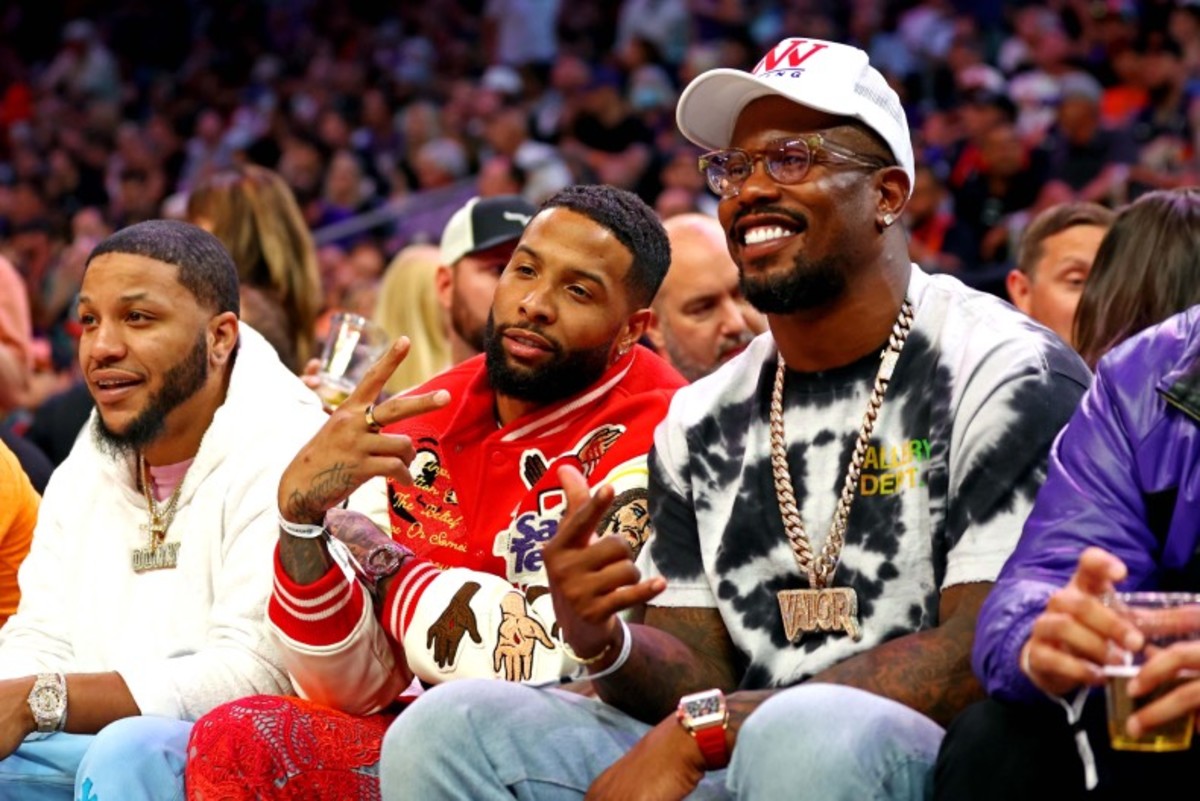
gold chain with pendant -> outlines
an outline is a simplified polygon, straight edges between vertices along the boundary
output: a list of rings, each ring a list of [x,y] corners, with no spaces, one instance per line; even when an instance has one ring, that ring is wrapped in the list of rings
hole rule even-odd
[[[912,326],[915,311],[911,303],[906,297],[881,358],[880,364],[826,541],[819,556],[814,555],[796,500],[789,468],[784,430],[783,400],[786,365],[780,353],[769,411],[772,474],[783,523],[796,562],[808,579],[809,590],[782,590],[778,594],[786,637],[795,642],[803,632],[843,631],[857,640],[862,637],[857,618],[857,596],[852,588],[827,588],[836,569],[844,543],[849,514],[872,433],[889,383]]]
[[[160,569],[170,569],[176,566],[179,543],[165,543],[168,528],[173,521],[184,481],[180,480],[166,503],[160,507],[154,500],[148,466],[143,455],[139,453],[138,460],[139,477],[149,516],[148,525],[141,528],[148,531],[149,542],[147,547],[134,549],[132,553],[132,565],[135,572]]]

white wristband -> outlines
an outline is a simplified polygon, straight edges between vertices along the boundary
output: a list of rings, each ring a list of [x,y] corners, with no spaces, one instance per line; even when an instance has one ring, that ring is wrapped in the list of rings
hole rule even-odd
[[[316,525],[295,523],[284,518],[282,513],[278,513],[278,519],[279,527],[287,533],[293,536],[304,539],[316,539],[320,537],[325,533],[325,529],[323,525]]]
[[[628,660],[632,649],[632,635],[631,631],[623,618],[618,617],[618,621],[623,633],[623,641],[617,657],[608,667],[596,673],[588,674],[586,678],[593,681],[610,675],[621,669]]]

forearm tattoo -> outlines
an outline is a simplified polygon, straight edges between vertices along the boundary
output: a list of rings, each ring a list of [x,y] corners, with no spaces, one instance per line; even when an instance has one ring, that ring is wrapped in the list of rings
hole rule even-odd
[[[347,498],[358,486],[349,469],[349,465],[339,462],[319,472],[309,487],[305,490],[297,489],[290,494],[286,502],[286,508],[282,510],[287,518],[293,522],[319,524],[324,518],[325,512]]]

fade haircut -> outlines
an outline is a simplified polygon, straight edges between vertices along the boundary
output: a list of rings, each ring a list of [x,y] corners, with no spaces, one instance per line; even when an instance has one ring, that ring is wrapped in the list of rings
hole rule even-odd
[[[661,222],[653,210],[634,193],[606,185],[575,185],[563,189],[545,201],[539,211],[555,208],[564,208],[587,217],[610,231],[632,256],[632,263],[625,281],[635,308],[649,307],[666,274],[671,258],[668,238]]]
[[[218,314],[231,311],[238,316],[240,308],[238,273],[231,256],[215,236],[194,225],[174,220],[148,220],[119,230],[102,241],[89,255],[85,269],[97,257],[108,254],[128,254],[142,256],[177,267],[177,281],[191,292],[201,306]]]
[[[1089,202],[1067,202],[1050,207],[1035,217],[1025,230],[1018,250],[1016,267],[1033,281],[1036,276],[1036,266],[1043,257],[1045,240],[1073,227],[1084,225],[1101,227],[1107,230],[1112,226],[1116,216],[1115,212],[1098,204]]]

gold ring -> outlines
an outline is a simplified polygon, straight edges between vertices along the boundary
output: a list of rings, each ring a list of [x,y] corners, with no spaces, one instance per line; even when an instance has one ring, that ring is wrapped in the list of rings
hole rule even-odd
[[[364,411],[365,420],[369,431],[376,433],[382,429],[382,425],[377,421],[374,415],[374,404],[372,403],[367,406]]]

